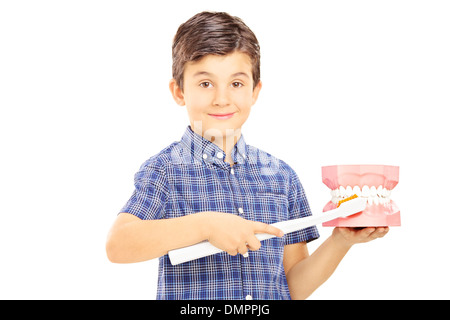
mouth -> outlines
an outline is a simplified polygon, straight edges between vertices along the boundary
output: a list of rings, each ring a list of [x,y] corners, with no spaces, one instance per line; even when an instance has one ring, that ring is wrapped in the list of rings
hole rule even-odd
[[[231,118],[236,113],[232,112],[234,113],[218,114],[213,114],[209,113],[208,115],[216,119],[221,120],[226,120]]]
[[[394,166],[374,165],[340,165],[332,166],[322,167],[322,182],[330,188],[331,199],[324,208],[323,211],[327,211],[336,208],[340,200],[346,198],[355,194],[359,197],[366,198],[367,202],[366,209],[360,213],[344,218],[339,218],[323,224],[325,226],[342,226],[355,227],[378,226],[400,226],[400,210],[391,198],[392,189],[398,184],[399,178],[399,167]]]
[[[340,187],[330,191],[332,197],[331,202],[337,205],[340,201],[353,195],[357,195],[358,197],[367,198],[367,205],[378,205],[380,204],[385,205],[391,202],[390,196],[391,194],[391,190],[389,190],[380,185],[378,187],[365,185],[361,188],[358,186],[350,187],[352,186],[343,187],[345,186],[338,186]]]

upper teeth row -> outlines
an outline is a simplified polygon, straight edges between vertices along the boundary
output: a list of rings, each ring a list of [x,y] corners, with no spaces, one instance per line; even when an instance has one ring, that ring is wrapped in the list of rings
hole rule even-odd
[[[345,188],[342,186],[334,190],[331,190],[332,202],[337,204],[341,200],[345,198],[349,197],[355,194],[359,197],[363,197],[368,198],[369,204],[373,203],[377,204],[379,203],[383,204],[385,203],[389,203],[390,201],[391,190],[382,187],[381,185],[376,188],[375,186],[371,186],[363,185],[362,189],[358,186],[353,187],[349,186]]]

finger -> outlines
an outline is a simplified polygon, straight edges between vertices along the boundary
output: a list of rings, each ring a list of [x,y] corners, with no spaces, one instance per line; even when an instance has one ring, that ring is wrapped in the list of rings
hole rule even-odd
[[[238,254],[239,253],[245,256],[246,254],[248,257],[248,249],[246,244],[242,245],[238,248],[237,252],[238,250]]]
[[[374,233],[376,230],[376,228],[372,227],[367,227],[363,229],[355,232],[363,239],[367,239],[371,238]]]
[[[379,228],[373,233],[377,235],[376,236],[377,238],[381,238],[383,237],[388,233],[389,229],[390,228],[386,227],[384,228]]]
[[[236,256],[238,254],[238,250],[236,249],[229,249],[231,250],[226,250],[227,253],[232,256]]]
[[[388,229],[383,227],[378,227],[376,228],[367,236],[367,241],[371,241],[376,239],[381,238],[387,233]]]
[[[278,237],[282,237],[284,235],[282,230],[280,230],[280,229],[268,224],[256,221],[253,222],[254,226],[254,232],[257,233],[265,233],[273,235]]]
[[[376,230],[376,228],[372,227],[368,227],[364,229],[363,228],[364,233],[368,236],[369,236],[375,232]]]
[[[254,251],[258,250],[261,246],[261,242],[254,236],[252,237],[250,237],[247,241],[247,245],[248,249]]]

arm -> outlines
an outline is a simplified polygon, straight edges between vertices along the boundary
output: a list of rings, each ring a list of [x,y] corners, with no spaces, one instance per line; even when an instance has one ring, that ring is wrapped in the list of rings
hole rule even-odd
[[[331,276],[341,261],[353,244],[367,242],[382,237],[388,232],[389,228],[367,228],[359,230],[348,228],[335,228],[331,236],[310,256],[308,253],[306,243],[301,243],[285,246],[284,264],[287,280],[292,299],[305,299],[311,294]]]
[[[117,263],[127,263],[145,261],[164,255],[171,249],[200,242],[205,240],[204,232],[201,228],[202,224],[202,216],[195,214],[173,219],[149,220],[143,220],[131,214],[125,213],[121,213],[116,219],[107,237],[106,250],[109,261]]]
[[[106,246],[107,255],[110,261],[120,263],[138,262],[152,259],[164,255],[170,250],[194,244],[206,240],[210,241],[214,245],[232,255],[239,253],[243,254],[249,250],[258,250],[261,244],[254,233],[268,233],[278,236],[282,236],[281,230],[264,223],[246,220],[232,214],[213,212],[201,212],[177,218],[154,220],[142,220],[131,214],[121,213],[117,218],[109,233]]]

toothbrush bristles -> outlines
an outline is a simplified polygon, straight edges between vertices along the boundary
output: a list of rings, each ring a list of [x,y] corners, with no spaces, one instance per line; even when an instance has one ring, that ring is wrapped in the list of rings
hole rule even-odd
[[[338,207],[343,203],[349,201],[358,197],[355,193],[354,195],[351,196],[341,200],[338,202],[337,207]]]

